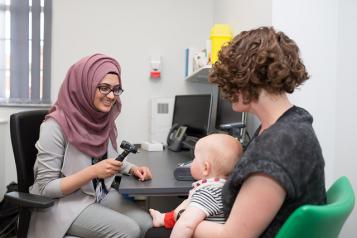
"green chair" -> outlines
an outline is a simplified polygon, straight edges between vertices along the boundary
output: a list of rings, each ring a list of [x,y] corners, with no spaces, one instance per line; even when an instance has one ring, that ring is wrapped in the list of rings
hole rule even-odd
[[[347,218],[352,211],[355,203],[355,198],[353,190],[348,178],[343,176],[334,183],[327,192],[327,205],[305,205],[300,207],[292,213],[277,234],[276,238],[337,238],[344,223]]]

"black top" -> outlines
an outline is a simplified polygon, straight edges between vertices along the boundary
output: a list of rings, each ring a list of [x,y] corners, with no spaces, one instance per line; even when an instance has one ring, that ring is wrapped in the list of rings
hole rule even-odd
[[[279,211],[271,223],[260,237],[274,237],[290,214],[298,207],[304,204],[326,204],[326,196],[324,172],[324,161],[320,145],[312,127],[313,118],[307,111],[298,107],[294,106],[288,110],[270,127],[258,135],[259,127],[243,155],[240,161],[236,165],[232,174],[228,179],[223,189],[223,198],[225,214],[228,217],[236,197],[245,179],[254,173],[262,173],[271,177],[279,183],[286,191],[286,198]]]

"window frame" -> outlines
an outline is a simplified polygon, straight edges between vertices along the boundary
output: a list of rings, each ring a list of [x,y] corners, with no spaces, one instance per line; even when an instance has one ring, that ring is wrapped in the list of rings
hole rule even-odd
[[[10,11],[10,24],[7,26],[10,27],[10,76],[8,80],[6,74],[7,67],[4,62],[3,74],[3,78],[0,83],[10,88],[10,95],[0,94],[0,106],[41,107],[48,107],[51,103],[51,45],[52,11],[52,0],[11,0],[10,5],[3,4],[0,8],[1,11]],[[6,79],[11,82],[6,84]],[[9,40],[4,37],[3,41]],[[4,52],[5,58],[8,57]]]

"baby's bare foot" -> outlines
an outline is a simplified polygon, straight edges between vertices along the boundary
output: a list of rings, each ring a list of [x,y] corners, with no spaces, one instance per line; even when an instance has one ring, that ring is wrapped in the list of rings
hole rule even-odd
[[[153,219],[153,227],[159,227],[164,226],[164,214],[159,212],[159,211],[153,209],[149,209],[149,212]]]

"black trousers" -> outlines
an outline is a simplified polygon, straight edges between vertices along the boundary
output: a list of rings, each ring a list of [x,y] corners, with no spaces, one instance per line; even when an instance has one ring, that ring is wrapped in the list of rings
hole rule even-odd
[[[160,228],[151,228],[146,232],[145,237],[146,238],[169,238],[171,233],[172,229],[167,229],[163,227],[158,227]]]

